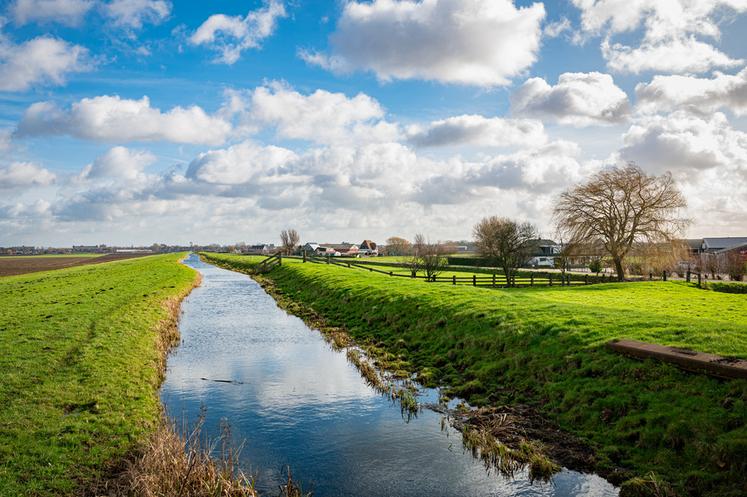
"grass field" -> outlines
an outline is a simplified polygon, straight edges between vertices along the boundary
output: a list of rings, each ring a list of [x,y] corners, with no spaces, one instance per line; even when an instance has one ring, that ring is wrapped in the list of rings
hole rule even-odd
[[[179,255],[172,254],[0,278],[0,496],[80,496],[90,484],[105,476],[153,430],[159,420],[160,408],[157,392],[161,377],[165,333],[172,333],[177,303],[193,286],[197,274],[177,262]]]
[[[724,381],[680,371],[671,366],[650,361],[640,362],[611,353],[603,345],[612,338],[629,338],[747,358],[747,297],[697,289],[680,282],[647,282],[568,287],[513,289],[490,289],[427,283],[328,265],[288,260],[267,275],[286,296],[309,305],[337,325],[344,325],[360,343],[382,347],[417,372],[424,383],[451,385],[451,393],[479,405],[518,402],[533,405],[563,428],[585,440],[597,449],[600,468],[622,466],[641,476],[653,471],[672,483],[681,495],[739,496],[747,493],[747,380]],[[212,254],[208,257],[234,269],[248,270],[262,258]]]

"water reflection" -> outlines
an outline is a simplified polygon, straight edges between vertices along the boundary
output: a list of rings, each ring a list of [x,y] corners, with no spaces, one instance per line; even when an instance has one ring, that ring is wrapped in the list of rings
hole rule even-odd
[[[367,386],[342,353],[332,351],[317,332],[311,330],[299,319],[287,314],[250,278],[203,263],[193,254],[185,263],[201,271],[204,283],[183,302],[180,326],[183,342],[169,359],[167,377],[162,389],[162,400],[171,415],[194,424],[203,405],[207,408],[205,426],[217,436],[221,418],[229,421],[235,440],[246,440],[242,456],[245,467],[258,476],[257,487],[274,496],[287,464],[306,490],[313,489],[315,496],[557,496],[615,496],[617,491],[601,478],[569,471],[560,472],[550,484],[530,485],[525,473],[510,482],[486,472],[481,463],[462,451],[460,434],[440,432],[440,415],[426,410],[408,424],[403,422],[399,408]],[[201,378],[236,381],[241,383],[210,382]]]

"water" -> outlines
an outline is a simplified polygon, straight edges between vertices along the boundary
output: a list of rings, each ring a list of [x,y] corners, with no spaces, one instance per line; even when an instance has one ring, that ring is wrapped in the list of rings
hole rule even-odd
[[[387,496],[585,496],[601,497],[618,495],[616,490],[600,477],[564,470],[549,483],[531,485],[525,473],[510,481],[485,470],[482,464],[463,451],[459,432],[441,432],[439,414],[426,410],[406,424],[398,407],[366,385],[356,369],[348,363],[344,353],[332,351],[317,332],[308,328],[301,320],[284,312],[264,290],[249,277],[212,266],[191,255],[185,263],[203,273],[203,283],[183,302],[180,329],[183,342],[170,357],[161,397],[169,413],[178,420],[194,424],[205,407],[205,429],[214,436],[219,435],[221,419],[229,422],[235,442],[246,441],[241,455],[244,468],[257,477],[257,487],[265,495],[275,495],[289,465],[305,491],[312,490],[315,497],[334,496],[366,497]],[[231,380],[244,383],[221,383],[202,379]]]

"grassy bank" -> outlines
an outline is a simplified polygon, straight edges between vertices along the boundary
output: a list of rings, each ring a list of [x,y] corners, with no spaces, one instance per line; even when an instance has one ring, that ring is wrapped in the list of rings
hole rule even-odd
[[[453,393],[479,405],[497,405],[505,402],[530,404],[596,449],[599,468],[619,466],[632,470],[628,476],[645,475],[652,471],[671,483],[681,495],[743,496],[747,490],[747,381],[726,381],[685,373],[665,364],[634,361],[607,351],[603,344],[614,338],[636,339],[747,358],[747,301],[745,297],[696,289],[683,283],[666,282],[500,290],[432,284],[336,267],[288,260],[267,275],[284,295],[310,306],[335,324],[345,327],[358,342],[386,349],[393,360],[417,372],[424,383],[450,385]],[[208,257],[228,267],[248,271],[260,258],[212,254]]]
[[[161,412],[157,391],[161,380],[164,352],[175,335],[175,322],[179,300],[189,292],[196,280],[196,272],[177,263],[178,255],[170,254],[95,265],[0,278],[0,461],[0,496],[56,496],[81,495],[96,482],[108,475],[136,447],[143,444],[159,423]]]

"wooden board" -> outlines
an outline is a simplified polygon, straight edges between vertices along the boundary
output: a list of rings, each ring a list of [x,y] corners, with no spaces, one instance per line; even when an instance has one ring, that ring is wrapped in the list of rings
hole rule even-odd
[[[613,340],[606,345],[615,351],[634,358],[643,359],[653,358],[672,364],[689,371],[706,374],[722,378],[735,379],[747,379],[747,360],[726,357],[684,349],[659,345],[632,340]]]

